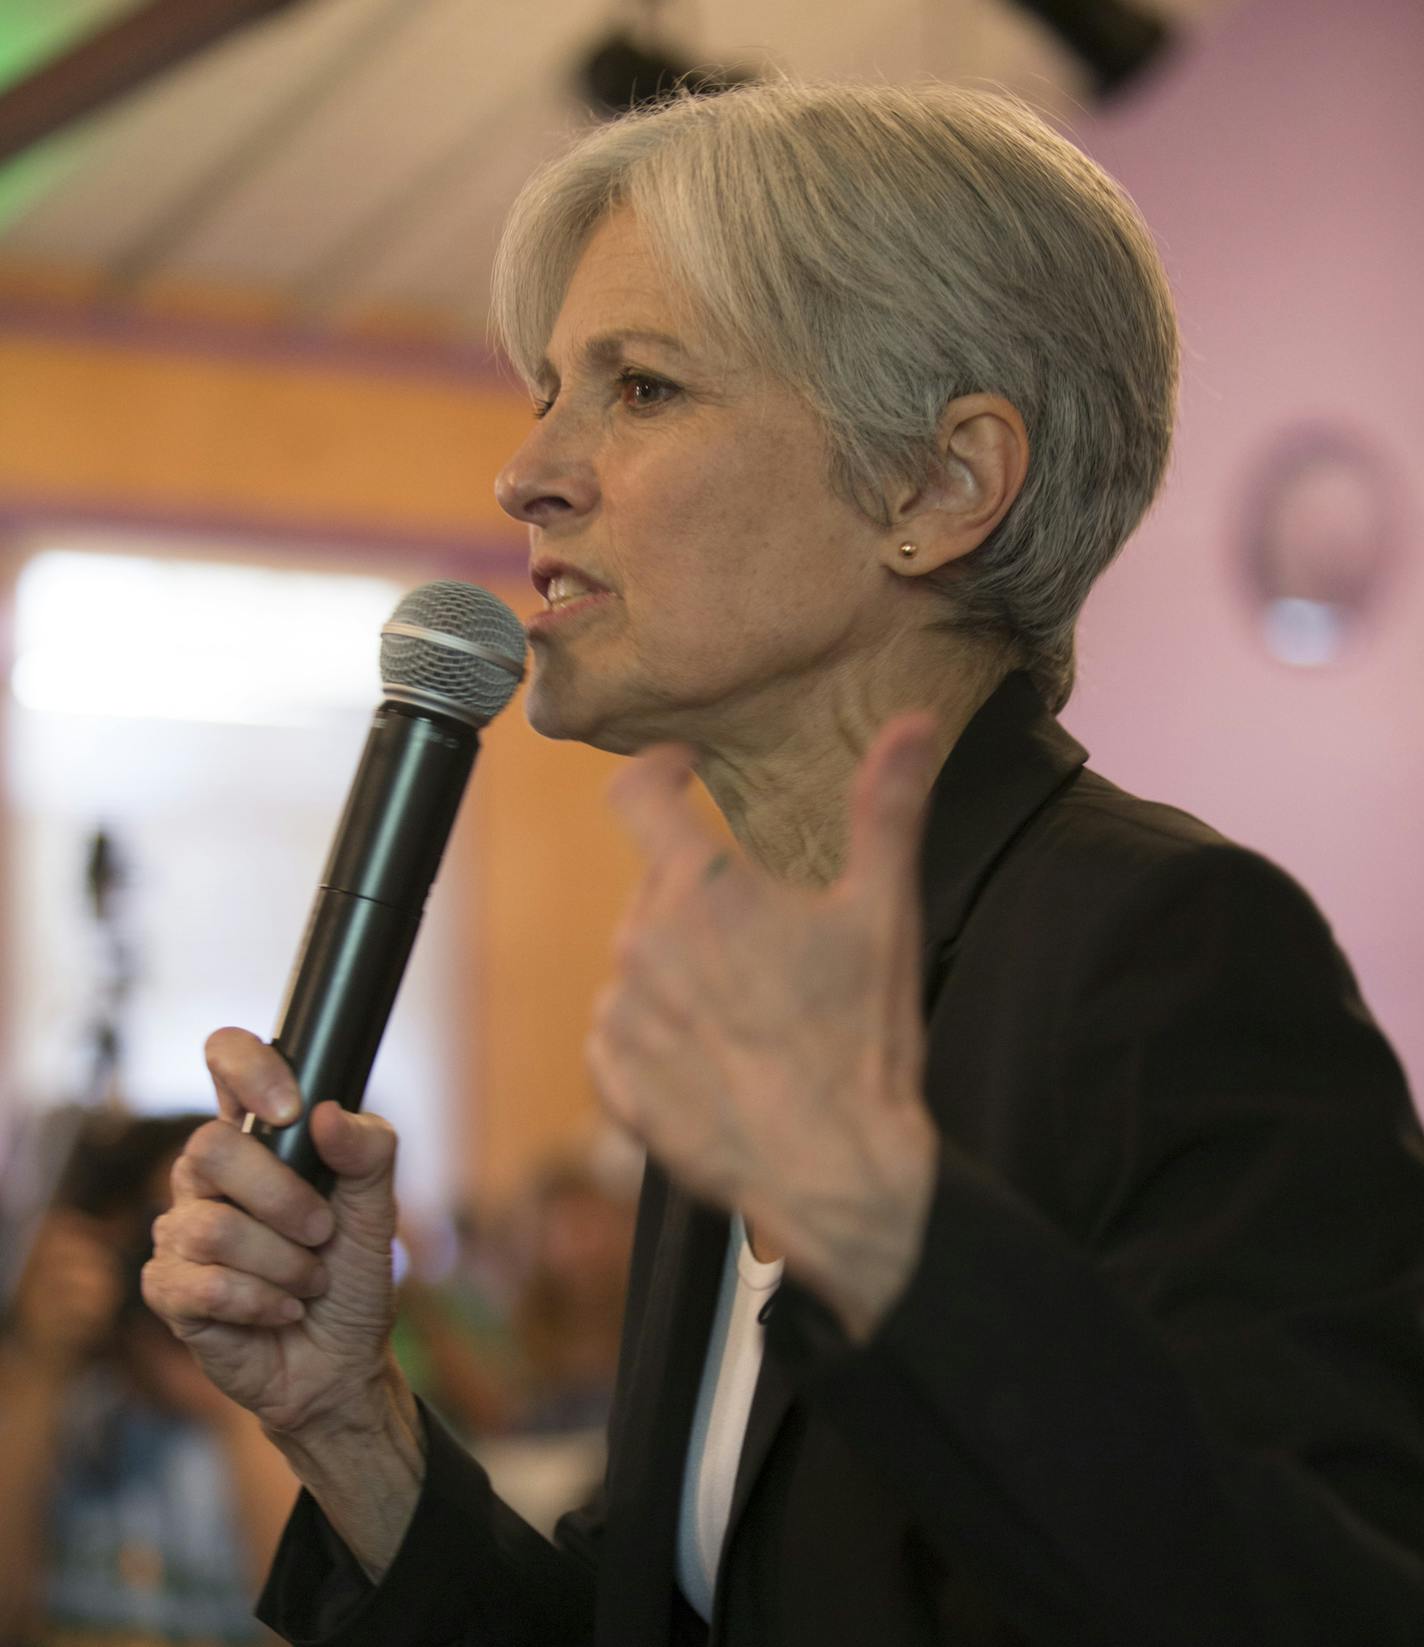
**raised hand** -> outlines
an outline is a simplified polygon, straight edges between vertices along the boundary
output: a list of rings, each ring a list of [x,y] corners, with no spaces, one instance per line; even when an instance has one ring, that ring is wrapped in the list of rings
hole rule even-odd
[[[589,1063],[607,1107],[685,1186],[745,1215],[760,1248],[783,1252],[789,1267],[824,1297],[854,1336],[868,1335],[909,1278],[918,1254],[934,1178],[937,1138],[921,1092],[924,1040],[919,1007],[918,853],[923,806],[932,778],[932,725],[926,716],[908,716],[887,725],[865,758],[852,796],[848,858],[842,878],[822,892],[784,886],[726,847],[695,811],[686,792],[692,756],[679,746],[661,746],[638,758],[613,786],[613,802],[647,860],[647,873],[615,945],[616,975],[600,1001],[588,1047]]]

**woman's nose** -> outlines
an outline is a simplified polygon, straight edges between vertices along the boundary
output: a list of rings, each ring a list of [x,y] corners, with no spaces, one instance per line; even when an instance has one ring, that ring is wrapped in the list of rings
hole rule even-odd
[[[589,513],[597,500],[597,484],[591,463],[571,449],[569,440],[556,438],[548,417],[533,429],[515,453],[510,457],[496,479],[495,494],[500,507],[511,516],[533,526],[547,527],[562,518]]]

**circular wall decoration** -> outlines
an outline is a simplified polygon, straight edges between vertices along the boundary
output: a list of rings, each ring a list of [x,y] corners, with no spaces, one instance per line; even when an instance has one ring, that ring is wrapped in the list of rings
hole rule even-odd
[[[1273,658],[1296,667],[1322,667],[1334,662],[1377,615],[1399,551],[1400,487],[1393,468],[1378,447],[1352,431],[1326,426],[1304,426],[1280,436],[1254,470],[1247,484],[1240,557],[1255,627]]]

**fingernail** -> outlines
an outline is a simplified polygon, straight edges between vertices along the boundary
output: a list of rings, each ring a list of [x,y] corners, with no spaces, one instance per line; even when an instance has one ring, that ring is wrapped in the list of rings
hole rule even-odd
[[[286,1321],[294,1322],[302,1318],[305,1313],[305,1307],[299,1300],[289,1297],[280,1304],[278,1312],[280,1318]]]
[[[279,1087],[270,1094],[273,1120],[280,1125],[286,1125],[296,1120],[300,1113],[300,1102],[298,1096],[285,1087]]]
[[[322,1209],[310,1215],[304,1224],[305,1238],[309,1245],[322,1245],[332,1235],[333,1223],[329,1210]]]

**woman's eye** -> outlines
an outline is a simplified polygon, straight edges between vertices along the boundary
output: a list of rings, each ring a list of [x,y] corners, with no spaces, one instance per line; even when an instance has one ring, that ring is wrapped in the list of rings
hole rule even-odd
[[[675,386],[661,379],[640,372],[626,371],[619,375],[620,398],[625,405],[634,410],[649,409],[665,401],[677,392]]]

